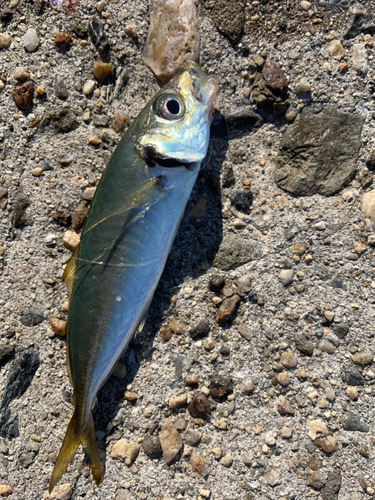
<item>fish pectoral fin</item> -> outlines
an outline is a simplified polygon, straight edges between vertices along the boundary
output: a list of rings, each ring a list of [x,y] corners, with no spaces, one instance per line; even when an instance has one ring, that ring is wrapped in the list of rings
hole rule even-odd
[[[75,249],[73,254],[72,255],[65,268],[62,279],[66,284],[68,292],[68,297],[70,302],[70,300],[71,296],[75,277],[78,263],[79,248],[79,244]]]
[[[163,198],[168,194],[168,190],[159,189],[162,177],[162,174],[153,178],[147,180],[132,190],[128,192],[126,196],[118,202],[110,204],[101,212],[99,220],[93,221],[89,227],[85,228],[83,234],[85,234],[98,225],[104,222],[111,217],[122,214],[133,209],[150,203],[151,205]]]
[[[80,443],[81,444],[88,458],[91,471],[94,479],[98,486],[102,480],[102,470],[99,453],[96,442],[93,419],[91,412],[84,427],[80,424],[76,411],[70,422],[59,454],[56,462],[54,466],[49,485],[49,494],[53,489],[62,476],[73,459]]]

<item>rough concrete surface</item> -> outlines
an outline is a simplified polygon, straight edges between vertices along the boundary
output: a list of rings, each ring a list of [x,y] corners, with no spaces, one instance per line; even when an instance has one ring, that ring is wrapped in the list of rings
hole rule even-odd
[[[373,188],[374,150],[374,0],[282,1],[198,0],[197,11],[201,43],[200,64],[206,72],[219,75],[220,85],[210,150],[192,194],[143,331],[134,338],[115,373],[100,392],[93,418],[106,475],[100,487],[94,485],[81,447],[51,499],[176,500],[190,499],[245,500],[320,499],[359,500],[375,496],[374,363],[375,248]],[[15,500],[48,499],[48,481],[72,412],[63,323],[67,316],[67,291],[60,278],[71,253],[62,243],[66,230],[79,232],[100,176],[124,130],[158,89],[157,81],[142,59],[149,23],[148,0],[57,1],[39,0],[0,0],[0,496]],[[278,176],[280,165],[288,165],[282,176],[307,174],[290,188]],[[333,110],[326,120],[312,123],[316,107]],[[324,140],[334,114],[337,133]],[[320,189],[334,179],[333,189]],[[271,61],[258,84],[265,62]],[[74,245],[71,235],[63,240]]]

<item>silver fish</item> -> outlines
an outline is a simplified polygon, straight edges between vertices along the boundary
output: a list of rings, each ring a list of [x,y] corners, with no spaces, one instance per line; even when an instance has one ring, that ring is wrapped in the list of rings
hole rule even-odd
[[[110,374],[122,353],[145,318],[164,267],[190,194],[207,151],[214,99],[218,86],[216,77],[206,75],[194,62],[186,62],[168,84],[159,91],[129,128],[113,154],[98,186],[79,246],[65,269],[64,278],[68,288],[70,302],[67,329],[68,370],[73,389],[74,413],[70,423],[50,480],[49,490],[52,490],[74,457],[80,443],[84,447],[94,479],[98,485],[102,480],[103,473],[95,437],[92,410],[97,393]]]

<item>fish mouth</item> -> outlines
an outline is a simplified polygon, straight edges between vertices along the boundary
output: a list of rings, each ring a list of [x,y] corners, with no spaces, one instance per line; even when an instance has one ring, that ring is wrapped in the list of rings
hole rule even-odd
[[[146,162],[148,166],[153,167],[157,165],[166,168],[170,168],[185,167],[188,171],[193,164],[193,162],[182,160],[158,153],[153,145],[148,144],[142,148],[143,152],[143,158]]]

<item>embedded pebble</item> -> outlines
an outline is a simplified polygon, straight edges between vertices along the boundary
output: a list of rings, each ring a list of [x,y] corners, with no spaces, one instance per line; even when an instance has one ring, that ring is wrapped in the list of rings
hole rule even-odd
[[[274,469],[270,469],[270,470],[266,472],[264,476],[263,476],[266,483],[271,486],[273,487],[278,485],[281,483],[280,478],[280,474]]]
[[[54,41],[56,46],[60,48],[63,47],[68,47],[70,44],[72,40],[71,34],[70,36],[69,34],[62,32],[61,32],[57,34]]]
[[[94,64],[92,72],[99,82],[101,83],[111,74],[112,70],[112,65],[107,63],[104,63],[100,61],[98,61],[94,63]]]
[[[67,483],[63,484],[57,484],[50,494],[48,492],[43,495],[43,500],[70,500],[71,497],[73,492],[73,489],[71,485]]]
[[[138,443],[132,442],[127,442],[123,439],[116,442],[112,449],[110,456],[113,458],[118,458],[123,459],[128,466],[132,464],[136,458],[139,452],[140,447]]]
[[[322,437],[318,437],[315,441],[316,444],[320,447],[327,453],[333,453],[337,451],[339,447],[338,439],[334,436],[328,435],[329,436]]]
[[[297,366],[298,362],[298,357],[294,351],[293,350],[289,350],[282,353],[280,358],[280,362],[284,367],[289,368],[294,368]]]
[[[90,18],[88,25],[88,32],[91,40],[93,44],[96,48],[99,54],[102,58],[106,57],[109,50],[109,42],[106,34],[104,30],[104,26],[102,22],[98,18],[94,16],[94,17]]]
[[[194,446],[200,441],[201,437],[202,437],[200,432],[196,430],[191,430],[187,432],[185,436],[185,442],[190,446]]]
[[[191,416],[195,418],[206,418],[211,412],[211,408],[208,400],[206,396],[202,393],[198,393],[192,399],[188,406],[188,410]]]
[[[364,350],[353,354],[352,359],[353,362],[358,365],[366,365],[372,363],[373,359],[373,353],[369,350]]]
[[[319,437],[325,436],[328,434],[328,430],[325,423],[321,420],[313,420],[309,422],[308,427],[308,434],[311,439],[314,440]]]
[[[224,323],[230,320],[231,318],[235,313],[239,305],[241,298],[237,295],[233,295],[233,296],[225,299],[222,303],[219,308],[218,314],[216,319],[218,323]]]
[[[182,394],[182,395],[172,398],[170,398],[169,403],[169,407],[172,409],[174,409],[185,405],[187,400],[187,396],[186,394]]]
[[[340,41],[335,39],[336,40],[331,40],[330,44],[329,45],[329,52],[330,56],[339,61],[341,60],[345,53],[344,49]]]
[[[311,86],[307,78],[302,78],[296,83],[295,88],[295,92],[298,94],[310,92]]]
[[[64,247],[73,252],[79,244],[80,242],[80,236],[76,233],[72,231],[66,231],[63,236],[62,242],[63,242]]]
[[[25,80],[29,79],[30,75],[29,71],[27,67],[17,67],[13,75],[14,79],[22,81]]]
[[[171,0],[167,2],[163,0],[150,0],[150,24],[146,42],[144,49],[144,62],[153,72],[158,80],[165,83],[174,75],[184,60],[190,60],[197,61],[199,56],[199,35],[196,11],[196,7],[193,0]]]
[[[335,346],[330,341],[326,339],[322,339],[319,343],[318,345],[318,349],[319,349],[323,352],[325,352],[329,354],[333,354],[335,351]]]
[[[7,496],[13,493],[14,490],[13,489],[11,485],[5,484],[0,484],[0,495],[3,496]],[[1,49],[1,45],[0,47]]]
[[[34,85],[32,81],[28,81],[23,84],[12,91],[12,98],[16,105],[21,109],[31,109],[34,95],[34,89],[35,91]]]
[[[49,319],[49,321],[52,331],[56,334],[60,336],[65,336],[66,334],[66,324],[67,322],[61,319],[53,317]]]
[[[38,47],[39,43],[39,38],[37,32],[34,28],[28,28],[24,36],[22,38],[23,45],[28,52],[32,52],[33,51]]]
[[[183,447],[183,441],[180,435],[175,428],[172,423],[166,422],[163,427],[159,434],[159,437],[165,463],[168,465],[178,458],[182,451]]]
[[[94,90],[95,86],[95,81],[91,80],[87,80],[83,86],[83,88],[82,90],[85,95],[91,95]]]
[[[92,201],[93,199],[96,191],[96,187],[86,187],[82,195],[83,200]]]
[[[293,407],[289,402],[284,396],[280,396],[277,401],[277,409],[281,415],[294,415],[295,411]]]
[[[233,393],[233,385],[231,381],[229,379],[225,378],[216,378],[211,381],[210,386],[210,392],[211,396],[215,399],[219,399],[219,400]]]
[[[365,44],[361,43],[353,44],[352,63],[353,67],[357,73],[364,77],[368,73],[368,59]]]
[[[294,274],[293,270],[289,269],[282,269],[280,272],[278,277],[281,283],[285,286],[287,286],[292,283],[294,275]]]
[[[206,477],[209,475],[210,469],[209,471],[209,466],[205,461],[204,459],[198,456],[194,455],[192,455],[190,459],[190,467],[191,467],[193,471],[198,472],[202,477]]]
[[[158,459],[160,458],[162,454],[162,450],[160,442],[159,437],[150,435],[151,434],[146,434],[145,438],[142,441],[142,448],[143,450],[150,459]]]
[[[356,400],[358,397],[358,392],[356,387],[354,386],[348,386],[346,390],[347,395],[351,398],[349,399]]]
[[[61,99],[67,99],[69,95],[68,89],[66,87],[64,80],[60,75],[56,75],[55,78],[54,88],[56,96]]]
[[[8,48],[11,44],[11,42],[12,40],[10,35],[6,33],[0,33],[0,50],[6,48]]]
[[[282,372],[278,374],[277,378],[279,383],[283,386],[287,386],[290,382],[291,378],[290,379],[290,374],[287,372]]]

